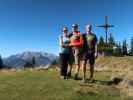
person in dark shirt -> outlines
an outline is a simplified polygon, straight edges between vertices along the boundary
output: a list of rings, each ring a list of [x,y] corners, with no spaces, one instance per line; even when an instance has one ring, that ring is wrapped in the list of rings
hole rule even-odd
[[[92,26],[90,25],[86,25],[86,31],[83,35],[83,41],[84,39],[83,48],[83,53],[82,57],[84,58],[82,58],[83,62],[82,60],[83,74],[83,80],[85,83],[86,79],[86,68],[87,62],[89,59],[90,69],[90,80],[93,81],[94,79],[93,80],[94,70],[95,58],[96,58],[98,54],[97,51],[97,38],[95,34],[93,33],[92,32]]]

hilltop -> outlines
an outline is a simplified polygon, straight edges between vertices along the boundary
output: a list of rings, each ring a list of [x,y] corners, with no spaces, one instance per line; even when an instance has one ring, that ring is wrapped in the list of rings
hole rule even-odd
[[[67,80],[60,79],[59,72],[58,70],[54,68],[50,68],[47,70],[36,70],[32,69],[20,70],[5,70],[1,71],[0,80],[0,100],[54,100],[105,100],[133,100],[132,89],[133,91],[132,77],[133,77],[131,72],[133,71],[132,69],[133,59],[132,57],[99,57],[96,62],[95,81],[94,83],[84,83],[80,80],[76,81],[71,78]],[[116,84],[113,83],[113,78],[116,78],[114,77],[121,78],[123,79],[120,83]],[[80,73],[80,77],[82,78],[82,73]],[[89,70],[88,73],[86,74],[89,74]],[[111,84],[109,83],[112,82]]]

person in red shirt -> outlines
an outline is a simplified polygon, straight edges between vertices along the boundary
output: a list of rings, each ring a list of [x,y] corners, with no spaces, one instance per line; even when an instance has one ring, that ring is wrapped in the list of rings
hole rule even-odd
[[[80,67],[80,48],[83,44],[83,40],[82,36],[78,30],[78,25],[77,24],[73,24],[72,27],[72,33],[69,35],[70,39],[70,46],[72,47],[74,59],[76,67],[76,70],[74,78],[76,81],[78,79],[78,75]]]

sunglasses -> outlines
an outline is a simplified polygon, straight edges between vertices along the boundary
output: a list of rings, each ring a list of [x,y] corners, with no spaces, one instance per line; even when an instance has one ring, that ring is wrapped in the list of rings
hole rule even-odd
[[[73,26],[71,27],[73,28],[77,28],[79,27]]]
[[[67,30],[62,30],[65,31],[69,31]]]

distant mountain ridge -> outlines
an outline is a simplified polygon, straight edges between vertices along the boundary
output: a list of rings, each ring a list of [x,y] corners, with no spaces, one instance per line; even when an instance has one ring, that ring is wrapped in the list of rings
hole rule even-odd
[[[4,65],[13,67],[18,68],[23,67],[26,62],[31,62],[33,57],[35,57],[36,64],[37,66],[41,65],[45,65],[50,64],[54,61],[58,59],[59,58],[55,55],[50,53],[43,52],[39,52],[25,51],[27,52],[20,53],[13,55],[12,55],[8,57],[3,59],[3,61]]]

